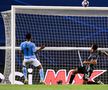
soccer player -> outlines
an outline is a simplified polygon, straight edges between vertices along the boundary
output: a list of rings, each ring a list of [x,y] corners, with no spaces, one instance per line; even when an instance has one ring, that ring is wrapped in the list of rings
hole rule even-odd
[[[36,51],[36,47],[34,43],[32,42],[31,41],[31,34],[29,33],[27,34],[26,35],[26,41],[22,42],[20,45],[21,52],[22,52],[24,56],[23,65],[23,69],[22,70],[24,75],[25,81],[23,82],[27,84],[28,81],[27,76],[27,64],[26,66],[27,63],[31,64],[39,69],[40,81],[40,83],[44,83],[44,73],[43,68],[41,64],[37,59],[35,55],[35,53],[39,52],[40,51],[46,47],[43,45],[37,50]]]
[[[79,67],[75,69],[74,69],[73,73],[70,78],[69,84],[72,84],[74,78],[77,73],[81,73],[84,74],[83,79],[83,84],[100,84],[97,82],[88,81],[90,76],[91,76],[92,73],[96,64],[97,64],[97,60],[99,56],[101,53],[101,51],[97,51],[98,47],[96,44],[93,44],[90,51],[90,55],[87,60],[84,60],[83,65],[84,66]],[[106,55],[108,55],[106,52],[102,52]]]

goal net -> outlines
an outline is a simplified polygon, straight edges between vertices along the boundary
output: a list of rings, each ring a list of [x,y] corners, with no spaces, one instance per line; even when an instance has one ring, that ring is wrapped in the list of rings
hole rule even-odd
[[[80,58],[83,62],[83,60],[88,59],[90,46],[94,43],[98,44],[100,50],[107,51],[108,43],[108,8],[102,7],[85,7],[87,8],[81,7],[65,7],[53,6],[55,7],[49,6],[12,6],[12,7],[11,11],[5,12],[2,13],[3,18],[5,27],[6,45],[4,48],[1,47],[0,50],[5,49],[5,66],[4,75],[6,78],[2,82],[15,84],[16,83],[23,84],[24,76],[23,78],[22,69],[22,65],[23,57],[21,53],[19,51],[19,46],[21,42],[25,41],[25,36],[28,32],[32,34],[32,40],[36,45],[38,48],[41,44],[45,44],[46,48],[41,52],[37,54],[38,60],[42,63],[46,78],[48,73],[45,72],[48,70],[54,70],[56,74],[59,70],[66,70],[67,75],[71,69],[82,65],[81,64]],[[98,71],[93,73],[98,73],[91,79],[100,80],[104,83],[108,84],[108,72],[106,71],[108,67],[108,60],[107,62],[108,57],[101,55],[96,66],[96,70]],[[39,83],[39,78],[38,71],[35,67],[31,66],[28,67],[33,69],[32,78],[32,83],[35,84]],[[10,74],[11,71],[11,76]],[[9,80],[10,77],[10,82]],[[80,57],[79,56],[80,53]]]

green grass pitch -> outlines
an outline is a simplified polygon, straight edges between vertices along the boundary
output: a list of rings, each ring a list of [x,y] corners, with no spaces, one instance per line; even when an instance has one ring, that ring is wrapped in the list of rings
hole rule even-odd
[[[108,85],[0,85],[0,90],[108,90]]]

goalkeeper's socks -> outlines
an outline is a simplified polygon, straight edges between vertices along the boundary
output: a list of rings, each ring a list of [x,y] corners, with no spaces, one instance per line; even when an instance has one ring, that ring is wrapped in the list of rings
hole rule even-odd
[[[69,84],[72,84],[73,80],[75,76],[74,74],[72,75],[71,75],[70,79]]]
[[[39,70],[40,78],[41,81],[45,80],[44,79],[44,73],[43,68]]]
[[[23,70],[24,77],[26,81],[27,79],[27,71],[26,67],[23,67],[22,72]]]

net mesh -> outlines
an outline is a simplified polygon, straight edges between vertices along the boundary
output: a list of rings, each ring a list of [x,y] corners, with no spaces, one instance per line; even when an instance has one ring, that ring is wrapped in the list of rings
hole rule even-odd
[[[21,42],[25,40],[25,35],[28,31],[29,32],[32,34],[32,41],[38,46],[42,45],[40,44],[45,44],[46,47],[87,47],[91,46],[92,43],[96,43],[100,46],[98,47],[108,47],[108,43],[107,41],[108,35],[107,31],[108,27],[108,17],[98,17],[72,16],[63,16],[43,15],[21,14],[17,14],[16,17],[16,39],[17,41],[16,46],[19,46]],[[53,69],[56,71],[60,69],[66,69],[67,71],[81,65],[80,64],[78,54],[78,52],[76,51],[55,51],[51,50],[53,51],[43,51],[40,53],[39,54],[39,59],[43,66],[45,71],[48,69]],[[97,64],[96,69],[107,69],[108,65],[107,60],[108,59],[103,56],[101,56],[98,61],[98,66]],[[21,62],[22,59],[19,57],[21,57],[19,53],[16,53],[16,70],[19,70],[18,65],[22,65]],[[83,60],[88,58],[89,54],[89,52],[87,51],[81,51],[81,56]],[[104,83],[107,83],[107,80],[104,78],[107,78],[107,74],[106,73],[105,77],[100,77]],[[35,83],[37,81],[35,80],[40,78],[35,78],[37,79],[33,79]]]
[[[5,47],[10,47],[11,45],[11,15],[10,11],[5,11],[7,12],[3,12],[2,15],[4,23],[5,33]],[[5,83],[10,84],[9,77],[11,70],[11,50],[9,49],[2,49],[5,50],[5,57],[4,57],[1,59],[5,61],[5,67],[4,68],[6,69],[3,70],[5,79],[2,80],[2,83]]]
[[[100,14],[98,15],[100,16],[82,16],[78,15],[76,16],[71,14],[73,13],[70,12],[65,14],[66,10],[63,11],[65,11],[62,16],[62,12],[52,10],[54,11],[52,15],[51,10],[45,10],[47,11],[42,10],[38,11],[40,10],[30,9],[31,10],[27,9],[28,10],[19,10],[20,13],[16,13],[15,21],[16,25],[16,47],[20,47],[18,46],[22,43],[21,42],[25,41],[25,36],[28,32],[32,34],[32,40],[36,45],[38,48],[41,44],[45,44],[46,47],[64,47],[62,50],[45,50],[37,54],[38,60],[42,63],[45,73],[47,69],[53,69],[56,71],[58,71],[60,69],[66,69],[67,73],[70,69],[72,69],[81,65],[80,60],[79,62],[78,51],[76,50],[64,50],[65,47],[84,47],[90,47],[92,43],[97,43],[99,47],[103,48],[107,48],[108,46],[108,17],[106,16],[100,15],[101,13],[98,11]],[[16,71],[22,72],[22,63],[23,57],[19,50],[16,50],[15,57],[15,67]],[[103,55],[102,54],[98,60],[98,64],[96,65],[96,69],[99,70],[104,69],[102,70],[107,70],[108,66],[107,57],[106,57]],[[28,66],[34,69],[33,72],[33,84],[35,84],[39,83],[39,77],[37,69],[36,69],[32,66]],[[105,83],[108,83],[108,72],[105,72],[105,73],[97,78],[95,79],[100,80]],[[82,50],[80,52],[82,60],[83,60],[87,59],[89,55],[89,51]],[[22,77],[16,77],[16,80],[20,80],[22,81],[25,79]],[[4,24],[8,27],[10,27],[10,25]],[[10,20],[10,18],[7,19],[3,18],[6,20]],[[61,15],[57,15],[58,12]],[[8,23],[12,22],[10,21],[11,22],[6,22]],[[9,54],[7,55],[12,55],[10,54]]]

